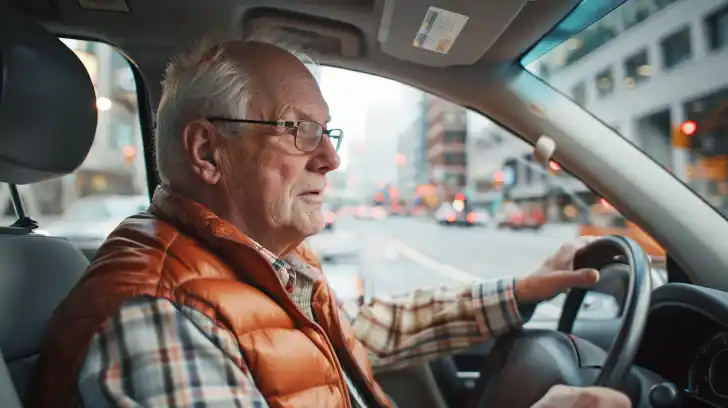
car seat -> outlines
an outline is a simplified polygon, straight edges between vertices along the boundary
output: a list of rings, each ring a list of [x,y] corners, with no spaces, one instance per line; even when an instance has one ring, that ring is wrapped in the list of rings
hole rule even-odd
[[[55,36],[25,17],[0,7],[0,118],[0,180],[2,189],[10,186],[18,220],[11,226],[0,227],[0,348],[3,356],[0,366],[0,407],[17,407],[18,396],[23,394],[31,377],[47,322],[54,310],[79,280],[88,265],[88,261],[78,249],[65,239],[45,236],[34,232],[38,226],[25,212],[16,185],[40,182],[69,174],[83,163],[93,143],[97,120],[94,89],[87,71],[77,56]],[[9,394],[14,388],[16,396]]]

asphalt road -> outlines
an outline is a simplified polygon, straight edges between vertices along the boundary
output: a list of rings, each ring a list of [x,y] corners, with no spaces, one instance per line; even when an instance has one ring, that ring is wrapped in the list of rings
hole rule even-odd
[[[562,243],[575,237],[577,232],[574,226],[546,226],[542,231],[521,231],[499,230],[489,227],[476,227],[470,228],[442,226],[429,219],[393,218],[379,221],[342,218],[337,223],[332,236],[347,237],[359,248],[361,260],[361,268],[370,293],[389,294],[401,293],[425,286],[450,285],[507,276],[525,275],[535,270],[541,261],[558,249]],[[335,244],[342,241],[338,238],[331,241]]]

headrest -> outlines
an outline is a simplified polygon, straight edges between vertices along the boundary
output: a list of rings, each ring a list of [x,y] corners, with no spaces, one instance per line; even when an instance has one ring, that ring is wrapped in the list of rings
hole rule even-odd
[[[0,181],[19,184],[33,183],[71,173],[83,163],[92,145],[96,130],[97,116],[95,91],[87,71],[78,56],[54,35],[30,20],[9,10],[0,10]]]

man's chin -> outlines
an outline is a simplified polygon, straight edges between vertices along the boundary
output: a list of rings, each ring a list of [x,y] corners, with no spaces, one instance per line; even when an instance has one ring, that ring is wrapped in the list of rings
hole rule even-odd
[[[307,237],[314,235],[322,231],[325,226],[325,222],[308,222],[299,224],[302,226],[299,230],[301,234]]]

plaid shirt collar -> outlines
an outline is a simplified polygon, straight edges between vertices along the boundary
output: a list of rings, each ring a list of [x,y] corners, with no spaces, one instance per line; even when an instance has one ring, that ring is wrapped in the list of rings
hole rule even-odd
[[[277,256],[257,242],[249,237],[247,237],[251,243],[259,252],[272,266],[278,277],[288,293],[293,293],[296,281],[296,274],[290,264],[283,259]]]
[[[248,237],[251,243],[260,253],[265,258],[270,262],[278,277],[288,293],[292,294],[296,285],[297,279],[301,274],[312,280],[321,279],[324,275],[316,268],[303,261],[294,251],[282,257],[277,256],[265,247]]]

